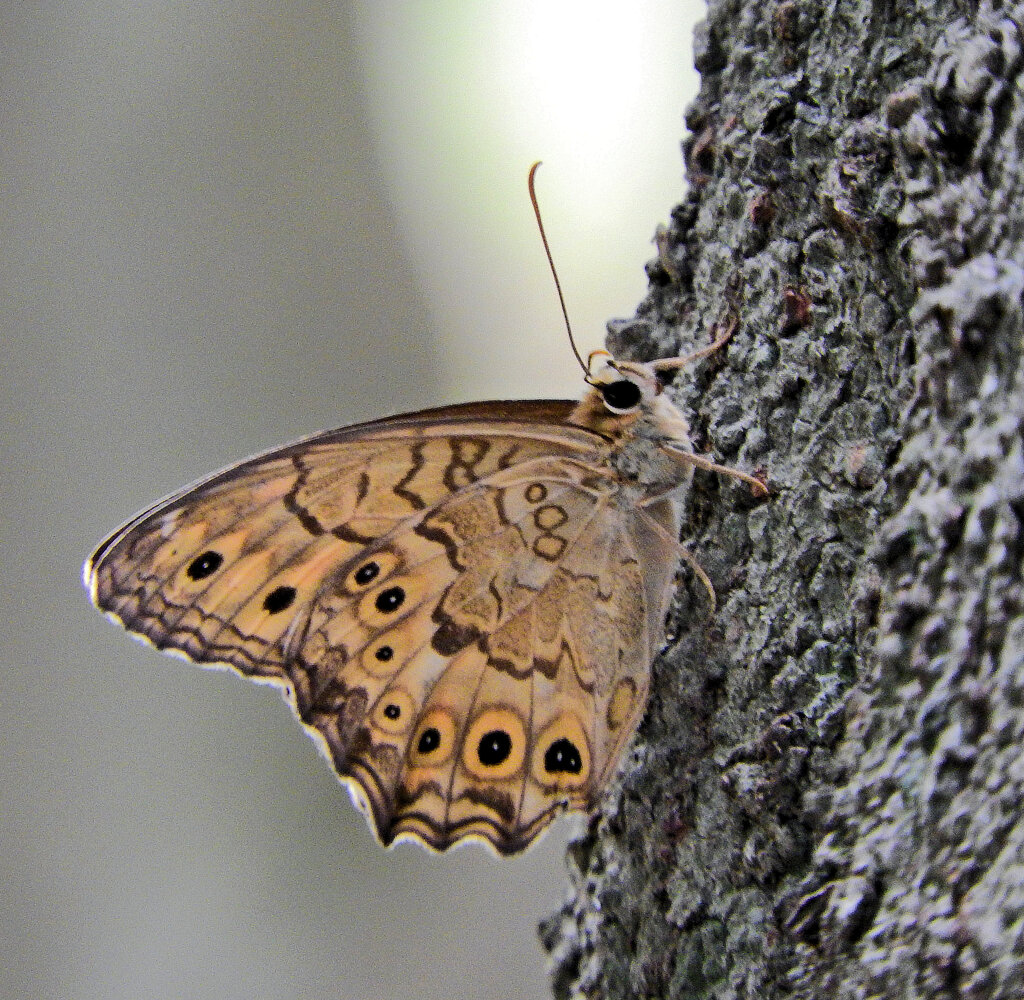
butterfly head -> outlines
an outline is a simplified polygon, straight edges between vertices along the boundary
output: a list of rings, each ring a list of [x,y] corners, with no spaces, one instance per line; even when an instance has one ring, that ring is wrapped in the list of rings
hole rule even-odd
[[[689,429],[684,417],[665,392],[666,380],[655,363],[649,364],[617,360],[606,351],[594,351],[588,359],[586,382],[590,387],[574,414],[572,420],[615,439],[639,437],[671,444],[688,443]]]
[[[598,395],[605,410],[610,414],[621,416],[637,413],[662,393],[664,387],[653,367],[648,365],[616,360],[608,351],[592,351],[588,360],[586,381]]]

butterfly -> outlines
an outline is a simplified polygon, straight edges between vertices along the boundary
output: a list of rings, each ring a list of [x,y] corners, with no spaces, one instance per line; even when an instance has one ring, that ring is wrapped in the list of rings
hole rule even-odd
[[[408,837],[440,851],[465,838],[482,839],[504,855],[522,850],[564,809],[592,809],[614,772],[645,708],[651,664],[660,647],[678,559],[687,558],[714,598],[710,581],[679,541],[681,499],[696,467],[744,480],[758,495],[767,492],[761,480],[693,453],[686,418],[667,397],[666,382],[680,367],[723,346],[731,330],[689,356],[640,364],[594,352],[582,401],[486,402],[432,409],[325,432],[237,464],[144,510],[104,541],[85,564],[85,583],[97,608],[155,647],[280,685],[385,844]]]
[[[464,839],[479,839],[504,855],[525,849],[560,811],[596,806],[643,714],[679,558],[687,560],[715,603],[712,584],[693,556],[679,544],[680,506],[696,467],[738,478],[766,495],[763,481],[694,453],[685,416],[669,399],[665,388],[678,369],[723,347],[736,327],[735,317],[711,345],[683,357],[636,364],[598,350],[585,364],[568,334],[588,386],[581,401],[484,402],[427,410],[329,431],[243,461],[165,499],[132,519],[103,542],[85,564],[84,582],[99,610],[156,647],[280,686],[384,844],[411,838],[439,852]],[[532,186],[536,165],[530,171],[530,192],[549,263],[551,257]]]

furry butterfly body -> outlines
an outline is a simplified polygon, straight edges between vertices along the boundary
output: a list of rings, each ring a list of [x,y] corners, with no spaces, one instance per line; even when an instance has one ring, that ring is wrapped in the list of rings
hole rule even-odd
[[[483,839],[503,854],[521,850],[564,808],[592,808],[613,773],[645,707],[651,662],[659,648],[678,555],[679,502],[697,465],[760,483],[692,453],[686,421],[663,392],[662,375],[723,344],[728,334],[702,352],[645,366],[607,360],[581,401],[492,402],[435,409],[320,434],[234,466],[143,511],[104,542],[85,565],[85,581],[96,607],[157,647],[279,684],[369,816],[383,843],[407,836],[439,851],[464,838]]]

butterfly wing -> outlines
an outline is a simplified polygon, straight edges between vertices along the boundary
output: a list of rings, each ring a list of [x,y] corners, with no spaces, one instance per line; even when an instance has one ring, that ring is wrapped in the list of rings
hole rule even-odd
[[[483,838],[505,854],[523,848],[561,808],[589,806],[603,786],[644,705],[650,659],[656,650],[675,556],[667,537],[675,526],[669,509],[625,510],[600,462],[602,437],[565,422],[573,404],[540,402],[454,407],[328,432],[240,464],[170,498],[136,518],[101,545],[86,567],[87,582],[97,606],[157,646],[282,684],[290,691],[298,716],[320,737],[340,777],[354,780],[382,841],[409,835],[439,850],[465,837]]]

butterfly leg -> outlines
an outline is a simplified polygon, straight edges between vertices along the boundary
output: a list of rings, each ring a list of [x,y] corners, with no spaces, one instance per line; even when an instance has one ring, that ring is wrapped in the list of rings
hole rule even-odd
[[[732,477],[748,484],[755,496],[767,496],[769,492],[767,485],[760,478],[730,467],[721,465],[692,452],[674,449],[666,449],[676,460],[712,472]]]
[[[688,563],[707,591],[711,606],[710,610],[713,615],[717,607],[717,596],[712,582],[694,555],[654,517],[648,517],[648,523],[677,553],[683,559]],[[655,500],[664,498],[653,498]],[[641,503],[641,508],[645,505]]]
[[[730,312],[724,331],[718,335],[712,344],[680,357],[660,359],[652,363],[656,372],[675,372],[693,362],[709,355],[717,351],[729,341],[739,324],[739,316],[734,312]]]
[[[682,557],[690,566],[693,571],[705,588],[708,594],[710,602],[712,615],[717,610],[717,597],[713,584],[703,569],[695,556],[681,543],[677,543],[677,548],[679,553]]]

